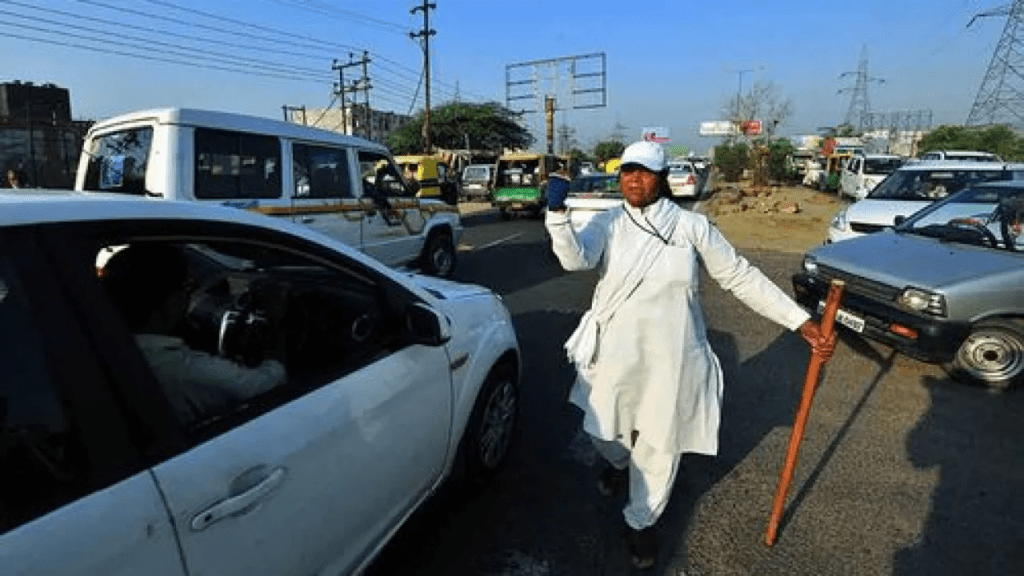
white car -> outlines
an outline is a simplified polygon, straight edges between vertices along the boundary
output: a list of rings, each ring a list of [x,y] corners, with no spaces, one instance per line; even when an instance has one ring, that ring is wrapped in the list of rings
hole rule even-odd
[[[852,156],[843,167],[840,178],[839,195],[849,197],[855,200],[863,199],[879,183],[904,163],[903,158],[897,155],[881,154],[865,154]]]
[[[879,231],[895,224],[897,218],[905,218],[935,201],[975,183],[994,180],[1024,179],[1024,164],[962,161],[919,161],[903,165],[878,184],[864,199],[859,200],[840,210],[831,221],[827,233],[826,243],[836,242]]]
[[[509,313],[498,297],[486,288],[395,271],[345,244],[307,227],[230,208],[98,194],[53,193],[30,195],[0,194],[0,416],[0,575],[336,575],[362,572],[409,515],[455,472],[485,478],[498,471],[513,437],[517,420],[520,353]],[[141,269],[168,275],[179,267],[188,281],[158,281]],[[155,251],[175,255],[168,260],[139,258]],[[149,290],[126,289],[149,282]],[[171,323],[176,310],[185,322]],[[263,358],[271,348],[277,361]]]
[[[690,198],[697,199],[699,195],[698,177],[697,170],[691,162],[687,161],[673,161],[668,163],[668,181],[673,197],[678,198]]]
[[[623,203],[623,198],[619,185],[619,178],[617,174],[592,174],[578,177],[571,182],[565,202],[566,206],[569,210],[570,224],[577,230],[583,229],[590,220],[598,213]]]

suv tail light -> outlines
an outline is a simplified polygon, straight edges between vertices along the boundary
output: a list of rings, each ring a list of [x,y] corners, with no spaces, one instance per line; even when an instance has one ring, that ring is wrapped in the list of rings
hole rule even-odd
[[[694,185],[696,184],[695,177],[691,172],[686,182],[686,185]]]

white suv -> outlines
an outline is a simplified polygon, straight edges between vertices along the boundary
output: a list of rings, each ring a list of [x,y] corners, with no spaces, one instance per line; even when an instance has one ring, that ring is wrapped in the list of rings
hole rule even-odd
[[[120,193],[231,206],[301,223],[341,240],[391,266],[415,264],[428,273],[444,277],[452,276],[456,262],[456,248],[463,230],[457,207],[436,199],[418,198],[399,172],[388,149],[378,143],[333,132],[270,119],[211,111],[170,108],[129,113],[94,124],[85,137],[75,188],[84,191]]]
[[[835,242],[882,230],[895,224],[897,218],[905,218],[931,203],[975,183],[987,181],[1024,179],[1024,164],[963,161],[919,161],[906,164],[889,175],[865,197],[840,210],[832,220],[828,229],[826,243]]]
[[[849,197],[855,200],[863,199],[875,186],[904,163],[903,158],[897,155],[881,154],[863,154],[852,156],[843,168],[840,179],[839,195]]]
[[[122,196],[51,193],[47,196],[0,194],[0,479],[0,574],[50,576],[354,574],[361,571],[405,521],[450,475],[486,478],[497,473],[516,431],[521,360],[512,320],[498,296],[485,288],[395,271],[339,242],[305,227],[232,209],[182,202],[156,202]]]

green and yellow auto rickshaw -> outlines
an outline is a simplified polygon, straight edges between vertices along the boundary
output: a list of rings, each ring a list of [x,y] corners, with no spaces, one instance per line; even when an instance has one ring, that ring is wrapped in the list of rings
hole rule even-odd
[[[508,220],[517,212],[526,212],[535,217],[540,215],[546,202],[546,190],[549,174],[569,166],[569,157],[531,152],[517,152],[503,155],[499,158],[493,171],[492,198],[492,206],[498,208],[502,218]]]

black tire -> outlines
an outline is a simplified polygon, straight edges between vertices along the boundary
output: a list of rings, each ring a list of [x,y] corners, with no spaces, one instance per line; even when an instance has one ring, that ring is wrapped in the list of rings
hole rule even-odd
[[[450,278],[454,272],[457,258],[456,251],[451,234],[445,231],[432,232],[426,242],[421,258],[423,271],[431,275],[443,278]]]
[[[510,221],[512,217],[512,215],[508,209],[504,208],[499,208],[499,211],[501,219],[505,221]]]
[[[952,375],[956,380],[970,384],[983,386],[996,390],[1005,390],[1020,383],[1024,377],[1024,327],[1020,320],[1000,319],[993,319],[980,322],[974,326],[957,351],[950,365]]]
[[[505,460],[518,425],[519,409],[519,394],[517,378],[514,368],[506,364],[499,364],[493,368],[481,387],[461,441],[459,451],[459,461],[462,479],[474,485],[480,485],[495,475]]]

